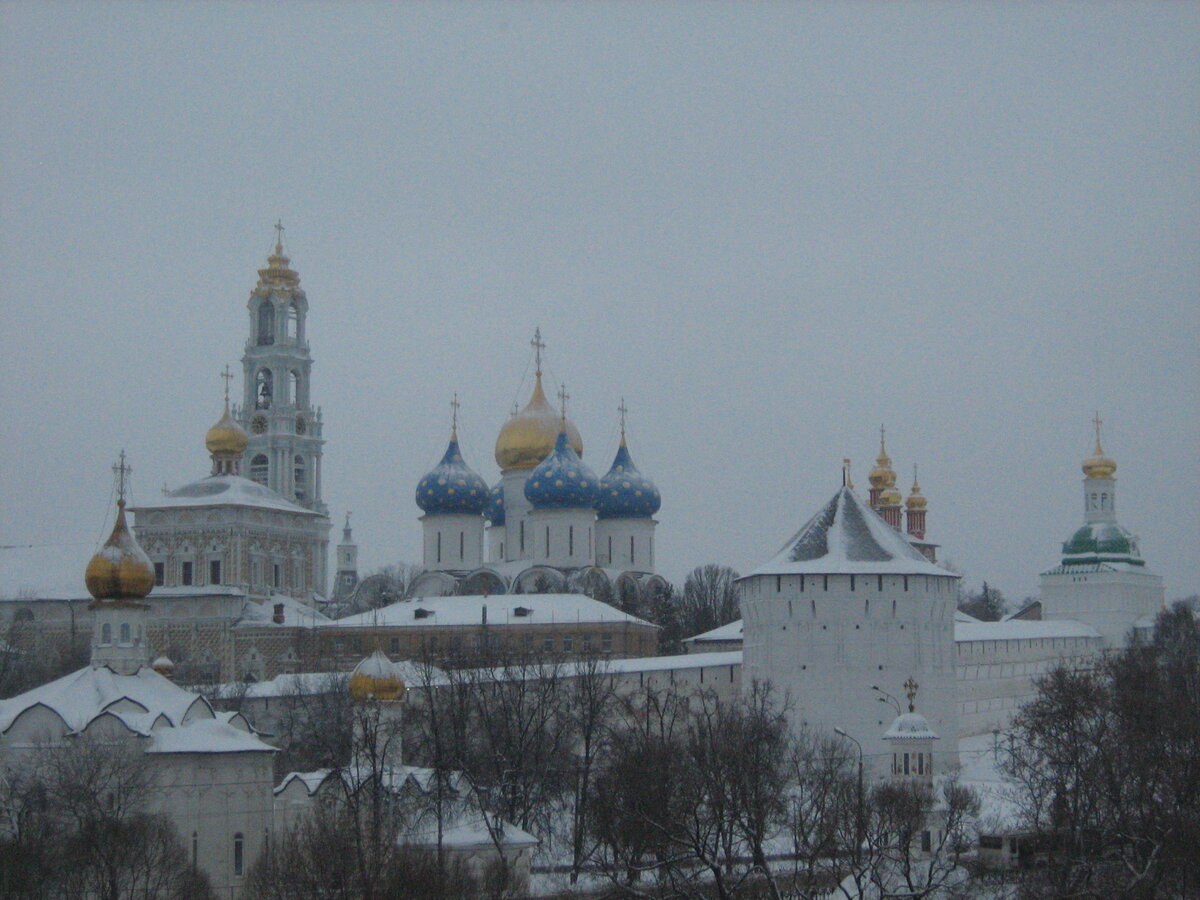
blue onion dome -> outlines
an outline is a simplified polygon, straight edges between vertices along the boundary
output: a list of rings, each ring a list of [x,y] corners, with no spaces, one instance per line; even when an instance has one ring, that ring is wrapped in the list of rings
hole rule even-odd
[[[416,503],[426,514],[482,514],[489,500],[489,490],[484,480],[466,464],[460,451],[456,433],[452,433],[447,449],[440,463],[419,481],[416,491]]]
[[[504,526],[506,521],[503,487],[503,480],[496,483],[491,489],[487,505],[484,512],[485,516],[493,526]]]
[[[597,507],[598,517],[603,519],[616,518],[651,518],[661,508],[661,495],[652,480],[640,473],[631,457],[623,435],[619,448],[609,471],[601,480],[601,495]]]
[[[525,483],[524,494],[534,509],[594,509],[599,498],[599,481],[592,471],[584,464],[575,450],[565,430],[560,430],[553,451],[533,469]]]

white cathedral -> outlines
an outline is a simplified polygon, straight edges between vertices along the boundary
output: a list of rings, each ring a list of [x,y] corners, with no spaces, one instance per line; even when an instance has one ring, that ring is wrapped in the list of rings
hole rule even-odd
[[[541,352],[544,347],[539,329],[534,335],[535,378],[529,402],[503,425],[495,442],[495,459],[502,476],[492,488],[466,463],[459,448],[456,421],[442,461],[418,482],[415,499],[423,513],[423,573],[412,585],[415,596],[573,591],[617,597],[667,588],[666,583],[655,571],[655,516],[662,504],[657,486],[635,466],[628,446],[622,401],[619,448],[606,474],[598,477],[583,460],[583,443],[577,427],[566,415],[566,391],[560,391],[560,409],[554,410],[544,393]]]

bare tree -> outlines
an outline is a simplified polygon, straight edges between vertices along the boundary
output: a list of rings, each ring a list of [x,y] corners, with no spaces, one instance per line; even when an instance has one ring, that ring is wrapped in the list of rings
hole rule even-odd
[[[692,569],[685,578],[679,618],[685,635],[699,634],[736,620],[740,617],[739,598],[736,583],[739,574],[730,567],[713,564],[708,564]]]
[[[319,685],[306,687],[297,682],[281,700],[281,713],[278,720],[274,741],[281,751],[275,755],[275,774],[278,779],[290,772],[342,767],[349,764],[353,753],[354,707],[348,688],[348,676],[330,672]]]
[[[0,842],[0,882],[5,896],[26,897],[55,896],[85,896],[105,900],[151,897],[211,897],[206,879],[191,866],[174,827],[166,817],[153,811],[156,798],[155,774],[135,736],[78,736],[70,738],[67,746],[48,746],[38,751],[24,770],[8,770],[2,784],[5,796],[0,799],[16,829],[9,829]]]
[[[1110,657],[1093,671],[1054,670],[1038,683],[1038,695],[1017,715],[1011,738],[1002,748],[1004,767],[1018,785],[1025,829],[1032,835],[1026,846],[1041,864],[1024,874],[1024,889],[1031,895],[1052,898],[1162,898],[1200,895],[1200,874],[1194,864],[1195,848],[1200,841],[1200,810],[1194,799],[1200,792],[1200,626],[1188,607],[1178,607],[1161,612],[1152,639]]]
[[[590,810],[598,761],[610,746],[611,728],[618,703],[613,676],[606,661],[597,657],[589,657],[576,663],[565,690],[564,716],[571,727],[568,736],[571,748],[573,783],[571,802],[571,884],[575,883],[593,849],[593,839],[589,828]]]

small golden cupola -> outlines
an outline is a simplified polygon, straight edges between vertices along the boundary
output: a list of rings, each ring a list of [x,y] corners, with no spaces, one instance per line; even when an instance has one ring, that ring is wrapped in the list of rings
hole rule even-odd
[[[401,668],[394,663],[381,651],[377,649],[372,654],[360,661],[353,671],[349,680],[349,690],[353,700],[360,703],[369,700],[375,700],[393,702],[405,700],[406,687]]]
[[[205,440],[206,447],[213,460],[212,475],[238,475],[240,468],[240,461],[246,449],[249,439],[247,433],[232,416],[230,411],[228,382],[232,375],[227,365],[222,375],[226,382],[223,414],[218,422],[208,429]]]
[[[538,328],[531,343],[534,349],[536,365],[534,387],[529,401],[523,409],[513,414],[501,429],[495,445],[495,459],[502,471],[517,469],[532,469],[548,456],[554,448],[560,430],[565,430],[570,444],[578,456],[583,456],[583,444],[576,426],[568,419],[563,419],[547,400],[542,383],[541,351],[545,347]]]
[[[927,506],[927,498],[922,494],[918,479],[917,466],[914,464],[914,477],[912,486],[908,497],[905,504],[908,510],[924,510]]]
[[[125,455],[123,450],[118,465],[114,468],[119,474],[120,483],[118,495],[116,520],[109,538],[89,562],[85,571],[85,584],[96,604],[112,603],[135,603],[144,599],[151,591],[155,583],[154,568],[149,558],[138,544],[127,523],[125,512],[125,477],[129,470],[125,463]]]
[[[869,474],[868,478],[873,493],[881,492],[885,489],[894,487],[896,480],[896,475],[892,467],[892,461],[887,453],[885,443],[885,427],[880,425],[880,450],[876,461],[876,465]],[[872,497],[872,506],[877,505],[877,497]]]
[[[1087,479],[1114,479],[1117,463],[1111,458],[1105,455],[1101,445],[1101,426],[1102,422],[1097,411],[1093,420],[1096,442],[1093,455],[1082,462],[1082,470]]]

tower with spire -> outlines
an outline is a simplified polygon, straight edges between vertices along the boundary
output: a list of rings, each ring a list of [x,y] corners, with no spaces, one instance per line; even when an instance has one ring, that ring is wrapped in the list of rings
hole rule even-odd
[[[482,565],[484,514],[490,494],[487,484],[465,461],[460,450],[457,428],[458,399],[456,393],[451,403],[452,424],[449,442],[440,462],[418,482],[415,499],[424,514],[421,518],[423,529],[423,566],[429,571],[467,573]]]
[[[503,556],[494,562],[506,562],[532,559],[534,551],[533,535],[528,520],[532,508],[525,494],[525,487],[532,470],[554,451],[560,431],[564,433],[574,453],[582,458],[584,449],[578,429],[570,419],[561,416],[548,401],[543,386],[543,352],[546,346],[538,327],[531,342],[534,354],[535,378],[530,398],[525,407],[511,416],[501,429],[495,445],[495,460],[501,471],[504,527]]]
[[[887,452],[885,442],[886,428],[880,425],[880,448],[876,463],[869,476],[870,488],[870,506],[890,525],[899,532],[901,528],[901,496],[896,487],[896,474],[892,468],[892,461]]]
[[[638,470],[629,451],[626,429],[627,408],[623,397],[619,406],[620,440],[616,455],[608,471],[601,480],[596,523],[596,565],[634,571],[652,572],[654,568],[654,532],[656,524],[654,517],[661,505],[661,497],[655,484]]]
[[[1162,577],[1149,572],[1141,555],[1137,537],[1117,522],[1115,495],[1117,462],[1103,451],[1100,420],[1098,411],[1092,420],[1095,436],[1093,455],[1082,461],[1084,521],[1063,544],[1060,564],[1041,575],[1043,617],[1050,619],[1075,619],[1096,628],[1110,647],[1123,647],[1131,629],[1148,629],[1164,603]]]
[[[85,584],[93,599],[90,607],[94,613],[91,662],[94,668],[106,667],[119,675],[132,675],[151,662],[147,624],[147,604],[143,602],[154,586],[155,576],[153,565],[138,543],[126,520],[126,481],[131,470],[126,464],[125,454],[123,450],[114,468],[118,481],[116,518],[109,538],[89,562],[85,572]]]
[[[277,222],[274,252],[270,254],[248,301],[250,331],[242,361],[244,377],[243,403],[239,411],[240,422],[250,435],[242,470],[248,477],[306,508],[327,515],[322,496],[322,422],[320,410],[311,405],[312,360],[306,335],[307,298],[297,273],[284,253],[282,224]]]
[[[357,555],[358,549],[353,539],[350,521],[351,513],[347,510],[342,535],[342,539],[336,549],[336,571],[332,599],[336,603],[342,602],[350,598],[358,584]]]
[[[524,485],[524,495],[529,504],[527,543],[533,563],[554,568],[577,568],[592,565],[597,504],[600,494],[599,479],[583,461],[572,445],[567,428],[566,403],[569,398],[564,385],[559,392],[560,408],[559,427],[553,450],[531,471]]]

